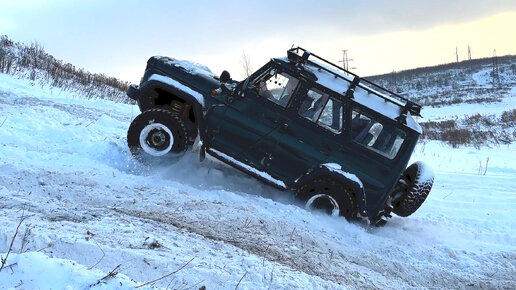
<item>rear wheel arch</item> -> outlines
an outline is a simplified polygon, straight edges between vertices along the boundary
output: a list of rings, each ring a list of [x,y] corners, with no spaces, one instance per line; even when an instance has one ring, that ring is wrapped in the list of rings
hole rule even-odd
[[[337,171],[332,170],[325,166],[319,166],[318,168],[307,174],[295,181],[294,191],[296,195],[308,184],[319,178],[331,179],[343,185],[350,193],[354,200],[356,207],[356,213],[360,216],[367,217],[366,202],[366,198],[364,189],[362,184],[355,175],[353,179],[340,173]]]
[[[295,191],[296,198],[305,203],[305,208],[309,210],[316,209],[325,211],[329,214],[334,215],[339,214],[349,220],[356,218],[358,209],[356,195],[353,188],[339,180],[327,175],[320,175],[298,187]]]

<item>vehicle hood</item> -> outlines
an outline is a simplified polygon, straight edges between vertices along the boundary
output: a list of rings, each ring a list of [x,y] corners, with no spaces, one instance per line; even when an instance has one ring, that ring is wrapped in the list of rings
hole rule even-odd
[[[160,74],[168,76],[205,95],[207,94],[211,94],[211,90],[220,87],[220,83],[214,74],[207,67],[190,61],[180,60],[162,56],[153,56],[148,60],[145,74],[142,80],[142,84],[149,79],[154,74]]]

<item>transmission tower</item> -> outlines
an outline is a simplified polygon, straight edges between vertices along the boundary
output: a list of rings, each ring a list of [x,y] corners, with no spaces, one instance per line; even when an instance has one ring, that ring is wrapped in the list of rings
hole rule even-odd
[[[397,73],[394,69],[391,74],[391,85],[393,86],[397,86]]]
[[[353,59],[349,58],[347,52],[347,50],[342,50],[343,52],[343,56],[341,61],[338,62],[344,63],[343,64],[343,68],[348,71],[350,70],[348,69],[356,69],[356,67],[349,67],[349,62],[353,61]]]
[[[468,47],[468,60],[471,60],[472,59],[471,54],[471,50],[469,44]]]
[[[500,87],[501,83],[500,85],[499,71],[498,58],[496,52],[496,48],[493,52],[492,71],[492,81],[493,87]]]

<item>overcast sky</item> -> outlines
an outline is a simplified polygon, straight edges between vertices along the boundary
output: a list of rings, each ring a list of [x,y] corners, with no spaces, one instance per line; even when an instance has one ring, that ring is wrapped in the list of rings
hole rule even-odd
[[[336,63],[342,56],[342,50],[346,49],[353,60],[350,64],[359,74],[368,75],[455,61],[455,47],[459,47],[459,59],[466,59],[468,43],[474,58],[491,56],[495,48],[498,55],[516,54],[516,0],[437,0],[429,1],[407,0],[295,1],[269,0],[255,1],[143,1],[129,0],[121,1],[101,0],[75,1],[53,0],[0,0],[0,34],[5,34],[15,41],[27,43],[38,41],[50,53],[56,57],[93,72],[103,73],[136,83],[144,71],[146,60],[153,55],[165,55],[176,58],[192,60],[207,65],[216,74],[227,68],[235,79],[241,79],[241,62],[243,50],[250,56],[255,70],[273,57],[284,56],[291,45],[302,46]]]

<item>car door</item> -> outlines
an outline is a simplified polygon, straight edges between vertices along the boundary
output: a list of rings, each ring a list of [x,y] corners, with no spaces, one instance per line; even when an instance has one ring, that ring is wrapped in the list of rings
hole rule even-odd
[[[274,66],[255,77],[249,84],[249,88],[244,91],[243,97],[236,97],[231,103],[226,100],[224,104],[210,108],[206,116],[210,138],[209,146],[227,154],[240,161],[260,170],[264,170],[263,156],[278,144],[274,138],[274,132],[288,121],[284,117],[284,112],[298,85],[299,81],[287,73]]]
[[[222,103],[210,107],[206,114],[207,133],[208,139],[206,142],[208,147],[216,149],[233,157],[241,156],[242,151],[258,141],[270,128],[256,124],[260,118],[260,112],[264,109],[260,105],[253,101],[237,99],[229,103],[226,96],[221,96]]]
[[[322,163],[335,152],[342,148],[343,134],[343,103],[328,91],[321,88],[311,87],[307,88],[297,95],[296,100],[291,108],[291,117],[286,128],[282,130],[277,130],[274,136],[279,144],[275,148],[268,170],[273,176],[277,176],[289,184],[299,177],[305,174],[310,169]]]

